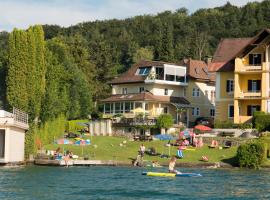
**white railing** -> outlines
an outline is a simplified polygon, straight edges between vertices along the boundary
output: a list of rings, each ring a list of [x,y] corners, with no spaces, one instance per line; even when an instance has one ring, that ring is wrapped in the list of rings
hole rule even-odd
[[[261,95],[261,92],[242,92],[239,94],[239,98],[252,98],[261,97],[262,93]]]
[[[28,114],[16,108],[13,108],[13,112],[14,120],[18,122],[25,123],[23,124],[28,124]]]

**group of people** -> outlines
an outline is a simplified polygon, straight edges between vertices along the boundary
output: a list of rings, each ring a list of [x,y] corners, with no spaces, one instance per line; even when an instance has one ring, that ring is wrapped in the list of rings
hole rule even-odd
[[[55,150],[54,155],[54,159],[57,160],[62,160],[62,158],[65,162],[66,167],[70,166],[69,165],[69,160],[73,158],[75,155],[73,155],[73,152],[68,150],[63,154],[61,152],[61,148],[59,147]]]
[[[145,154],[146,146],[145,148],[144,144],[141,144],[139,149],[137,157],[134,163],[134,166],[142,166],[144,154]],[[177,171],[175,168],[177,158],[174,156],[172,156],[171,160],[170,160],[168,169],[169,173],[173,173],[178,174],[182,172]],[[159,165],[158,161],[152,161],[152,167],[160,167],[160,163]]]

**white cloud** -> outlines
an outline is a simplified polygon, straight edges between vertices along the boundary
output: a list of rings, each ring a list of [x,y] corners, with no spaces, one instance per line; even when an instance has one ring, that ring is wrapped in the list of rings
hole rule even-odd
[[[35,0],[37,1],[29,0],[20,1],[22,0],[0,0],[0,30],[10,30],[15,27],[20,28],[26,28],[30,25],[37,24],[55,24],[63,26],[69,26],[85,21],[92,21],[98,19],[124,18],[144,14],[153,14],[167,10],[174,10],[181,7],[186,7],[192,12],[199,8],[213,7],[225,4],[227,0],[215,0],[217,1],[209,0],[105,0],[101,1],[85,0],[74,0],[70,1],[60,0]],[[248,0],[230,0],[232,4],[240,6],[248,2]]]

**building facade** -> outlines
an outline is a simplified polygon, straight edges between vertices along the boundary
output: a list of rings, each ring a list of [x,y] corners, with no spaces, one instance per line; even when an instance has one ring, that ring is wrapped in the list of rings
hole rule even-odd
[[[235,123],[242,123],[251,122],[254,111],[260,111],[269,112],[270,105],[269,90],[269,63],[270,55],[269,57],[270,30],[266,29],[251,38],[222,39],[215,53],[211,67],[211,71],[216,71],[216,119],[222,121],[232,120]]]
[[[13,109],[13,113],[10,113],[3,110],[0,110],[0,163],[3,164],[12,163],[16,163],[24,161],[24,153],[25,135],[25,131],[29,129],[28,122],[28,118],[27,114],[16,109]]]
[[[214,103],[215,89],[214,78],[210,78],[207,69],[207,65],[203,62],[197,62],[190,60],[184,60],[177,64],[154,61],[142,61],[133,65],[127,72],[122,74],[111,82],[112,88],[112,95],[105,99],[101,100],[103,107],[103,118],[110,118],[117,115],[123,115],[126,123],[118,122],[118,125],[122,125],[128,127],[132,124],[142,124],[142,121],[136,121],[137,116],[140,115],[144,118],[146,124],[154,124],[156,119],[160,114],[165,113],[171,114],[173,117],[175,125],[181,125],[189,126],[191,122],[194,122],[198,117],[203,116],[209,117],[214,115]]]
[[[129,126],[139,124],[154,124],[156,119],[160,114],[165,113],[171,114],[173,116],[175,124],[183,123],[186,124],[189,122],[188,117],[189,110],[186,108],[190,107],[190,103],[184,96],[184,91],[187,86],[186,67],[174,64],[154,61],[141,61],[130,68],[126,73],[122,74],[111,82],[112,88],[112,95],[109,97],[101,101],[103,105],[104,118],[115,116],[120,114],[124,116],[125,123],[119,122],[118,124],[129,127]],[[138,116],[143,116],[144,122],[137,120]],[[185,108],[185,112],[180,112],[178,111]]]
[[[188,85],[186,89],[185,96],[190,103],[191,107],[191,110],[189,114],[189,118],[191,125],[199,117],[214,118],[215,114],[215,73],[209,72],[208,68],[208,64],[203,61],[196,60],[190,59],[185,59],[181,61],[182,65],[187,67],[187,79]]]

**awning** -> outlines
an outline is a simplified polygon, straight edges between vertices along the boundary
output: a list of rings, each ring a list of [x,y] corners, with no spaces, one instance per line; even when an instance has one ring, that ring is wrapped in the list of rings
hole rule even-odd
[[[170,103],[173,105],[178,109],[183,108],[191,108],[192,106],[188,104],[174,103]]]

